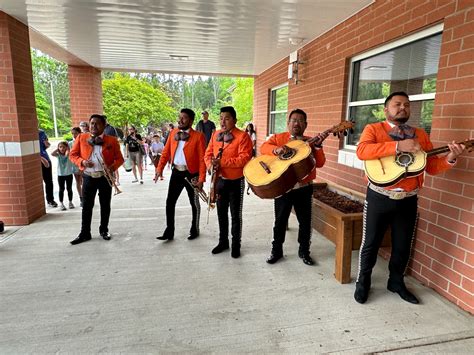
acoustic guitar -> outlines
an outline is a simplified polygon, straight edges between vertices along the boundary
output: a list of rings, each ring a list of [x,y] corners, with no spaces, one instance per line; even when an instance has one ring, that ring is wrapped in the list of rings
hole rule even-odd
[[[300,140],[293,140],[286,144],[286,152],[279,155],[262,155],[249,161],[244,168],[244,175],[252,191],[259,197],[265,199],[275,198],[282,195],[294,187],[296,183],[304,179],[314,168],[316,163],[310,146],[306,141]],[[354,123],[349,121],[345,121],[323,132],[323,134],[332,134],[340,136],[342,131],[346,136],[346,130],[352,129]]]
[[[368,180],[375,185],[382,187],[390,186],[395,184],[403,178],[417,176],[423,174],[426,167],[427,159],[430,156],[448,152],[450,147],[444,146],[426,152],[422,151],[415,153],[401,152],[394,156],[389,156],[381,158],[364,161],[364,167]],[[457,143],[465,145],[467,149],[471,150],[474,144],[474,140],[468,140],[470,141],[459,142]]]

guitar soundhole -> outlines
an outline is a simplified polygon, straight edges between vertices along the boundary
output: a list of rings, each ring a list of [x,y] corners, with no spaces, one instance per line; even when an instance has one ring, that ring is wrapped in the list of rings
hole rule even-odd
[[[414,158],[413,154],[404,152],[406,153],[401,153],[397,155],[395,160],[396,164],[402,167],[407,167],[411,165],[414,162]]]
[[[296,150],[295,149],[291,149],[279,155],[279,159],[282,160],[289,160],[293,158],[296,154]]]

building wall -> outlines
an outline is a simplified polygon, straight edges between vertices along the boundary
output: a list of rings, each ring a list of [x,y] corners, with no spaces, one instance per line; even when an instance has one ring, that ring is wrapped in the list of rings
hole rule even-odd
[[[428,0],[408,0],[404,1],[377,1],[305,46],[300,51],[300,58],[306,63],[300,66],[300,78],[304,80],[296,86],[293,81],[289,82],[289,111],[299,107],[308,113],[308,134],[322,131],[344,120],[346,116],[350,58],[371,49],[439,23],[444,23],[431,137],[435,147],[451,141],[474,137],[474,6],[471,0]],[[427,176],[419,201],[420,219],[413,257],[409,270],[410,274],[465,310],[474,313],[474,208],[474,156],[466,154],[459,158],[456,167],[435,177]],[[257,129],[259,146],[264,140],[268,132],[269,94],[271,88],[287,81],[288,58],[287,57],[255,78],[254,117]],[[325,167],[318,170],[318,178],[345,186],[364,193],[366,184],[363,171],[338,163],[338,151],[342,143],[338,139],[330,137],[324,144],[327,160]]]
[[[21,225],[28,224],[45,214],[45,210],[40,158],[39,154],[38,131],[32,73],[28,27],[10,16],[0,11],[0,219],[8,225]]]
[[[83,66],[70,66],[68,68],[68,73],[70,88],[70,94],[71,116],[73,126],[78,126],[81,121],[88,121],[90,116],[93,114],[102,114],[103,112],[102,92],[101,75],[101,71],[93,67]]]

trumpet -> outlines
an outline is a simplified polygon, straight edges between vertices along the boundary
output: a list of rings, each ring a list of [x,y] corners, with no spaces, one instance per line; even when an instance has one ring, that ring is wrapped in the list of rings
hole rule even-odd
[[[104,172],[104,175],[108,183],[114,190],[114,195],[116,195],[122,193],[122,192],[118,187],[116,184],[115,179],[114,173],[109,170],[105,164],[102,153],[100,156],[96,156],[98,161]]]
[[[209,205],[209,200],[208,196],[204,190],[203,189],[199,189],[196,185],[197,181],[198,181],[197,177],[195,177],[190,180],[190,179],[186,177],[185,180],[194,190],[195,192],[202,201]],[[211,205],[209,206],[212,210],[215,206],[215,204],[210,204]]]

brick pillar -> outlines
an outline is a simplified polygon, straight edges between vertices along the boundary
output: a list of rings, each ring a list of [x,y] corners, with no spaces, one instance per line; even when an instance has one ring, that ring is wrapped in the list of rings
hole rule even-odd
[[[101,71],[93,67],[83,66],[70,66],[68,68],[70,92],[71,117],[73,126],[78,126],[80,121],[88,120],[91,114],[97,113],[102,114],[103,110],[102,97]]]
[[[45,208],[39,150],[38,124],[36,114],[28,27],[17,20],[0,11],[0,219],[8,225],[25,225],[45,214]]]

